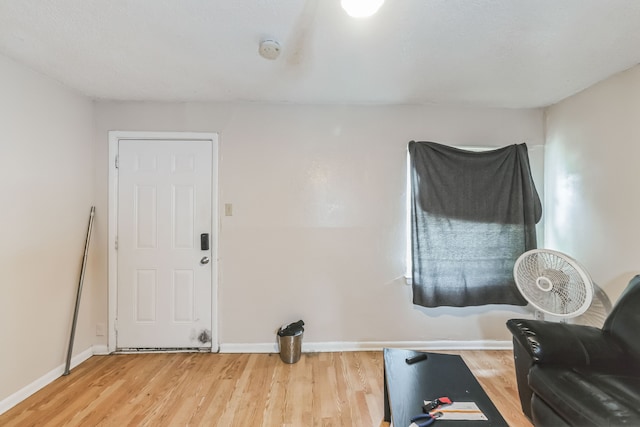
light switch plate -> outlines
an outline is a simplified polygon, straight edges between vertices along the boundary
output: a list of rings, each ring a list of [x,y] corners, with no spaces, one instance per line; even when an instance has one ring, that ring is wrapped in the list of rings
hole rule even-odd
[[[106,330],[106,325],[103,323],[97,323],[96,326],[96,336],[105,336]]]

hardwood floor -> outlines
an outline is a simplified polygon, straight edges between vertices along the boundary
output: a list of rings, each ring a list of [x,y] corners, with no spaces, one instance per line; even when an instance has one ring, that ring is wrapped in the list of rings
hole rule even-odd
[[[337,353],[305,353],[297,364],[285,365],[276,354],[216,354],[194,353],[94,356],[73,370],[69,376],[62,377],[0,416],[0,426],[265,426],[323,426],[381,426],[383,415],[383,360],[381,352],[341,352]],[[445,353],[460,354],[511,426],[532,426],[520,411],[511,351],[463,351]]]

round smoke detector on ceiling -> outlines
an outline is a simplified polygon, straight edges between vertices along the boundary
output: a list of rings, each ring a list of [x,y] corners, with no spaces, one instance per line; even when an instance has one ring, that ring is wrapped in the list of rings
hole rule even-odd
[[[270,60],[275,60],[279,56],[280,52],[280,46],[278,42],[273,40],[265,40],[260,43],[259,48],[259,54],[263,57]]]

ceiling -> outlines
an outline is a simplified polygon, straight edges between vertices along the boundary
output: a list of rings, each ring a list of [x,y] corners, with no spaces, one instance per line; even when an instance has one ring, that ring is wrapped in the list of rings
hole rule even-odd
[[[93,98],[124,100],[277,102],[313,104],[439,104],[523,108],[547,106],[640,62],[640,0],[387,0],[378,13],[369,19],[354,19],[345,14],[336,0],[0,0],[0,53],[29,66]],[[276,39],[281,45],[281,56],[274,61],[258,56],[258,45],[262,39]]]

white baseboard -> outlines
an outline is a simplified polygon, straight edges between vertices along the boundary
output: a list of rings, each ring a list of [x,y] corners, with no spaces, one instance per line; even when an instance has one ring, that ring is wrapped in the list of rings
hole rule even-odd
[[[65,364],[62,364],[42,376],[6,398],[0,401],[0,414],[5,412],[55,380],[62,376],[65,370]],[[78,354],[71,359],[70,368],[75,368],[95,354],[107,354],[106,350],[106,346],[94,346],[87,349]]]
[[[95,345],[92,347],[93,353],[93,355],[106,355],[110,354],[109,350],[107,345]]]
[[[219,352],[222,353],[274,353],[278,352],[278,348],[276,343],[255,343],[251,344],[233,343],[228,343],[224,344],[222,342],[219,346]]]
[[[384,348],[401,348],[417,350],[437,351],[438,350],[512,350],[512,341],[485,340],[467,341],[450,341],[446,340],[438,341],[404,341],[382,342],[328,342],[306,343],[303,339],[302,348],[302,352],[324,352],[347,351],[380,351]],[[220,344],[220,353],[276,353],[279,351],[276,343],[227,343],[225,344]]]

